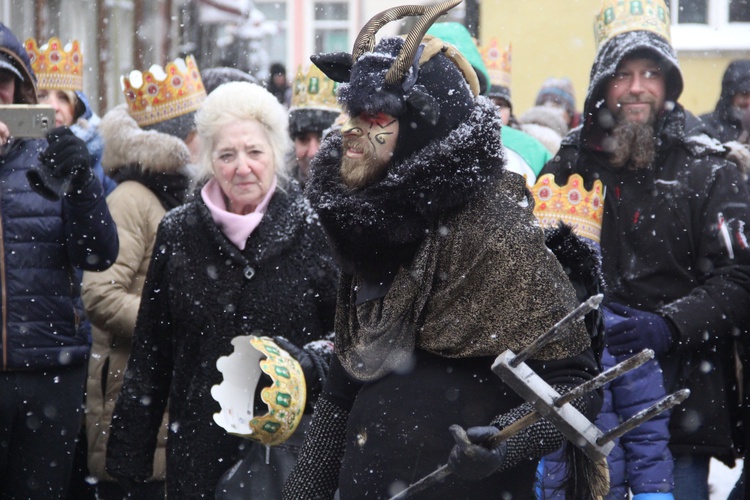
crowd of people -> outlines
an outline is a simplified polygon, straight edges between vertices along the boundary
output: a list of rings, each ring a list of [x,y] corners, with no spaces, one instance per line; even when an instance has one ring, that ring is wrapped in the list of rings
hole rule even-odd
[[[750,446],[750,247],[750,60],[734,60],[726,69],[716,110],[698,117],[680,104],[684,76],[670,39],[669,18],[623,7],[596,24],[597,51],[583,108],[579,110],[570,78],[553,76],[542,83],[532,108],[515,115],[508,54],[480,47],[461,23],[436,21],[461,0],[448,0],[433,7],[405,6],[383,11],[365,25],[349,53],[317,54],[287,82],[286,68],[276,62],[266,83],[232,67],[199,68],[192,55],[123,76],[123,103],[97,116],[83,90],[83,55],[77,42],[21,40],[0,23],[0,101],[6,105],[48,104],[56,121],[39,137],[21,137],[0,121],[0,284],[3,302],[0,384],[0,499],[242,498],[325,499],[391,498],[443,466],[448,472],[437,483],[414,492],[413,498],[709,499],[710,460],[733,466]],[[548,418],[537,419],[507,437],[501,432],[535,410],[491,369],[498,355],[524,350],[585,300],[600,293],[604,302],[530,355],[525,364],[561,395],[648,348],[654,359],[569,403],[604,433],[681,388],[691,389],[688,400],[617,438],[605,461],[595,463]],[[236,340],[257,337],[297,363],[303,382],[283,369],[259,374],[245,433],[226,428],[217,417],[224,403],[214,392],[226,376],[218,365],[235,351]],[[293,407],[287,394],[269,402],[264,387],[278,385],[277,376],[297,382],[306,402],[281,444],[271,437],[279,425],[252,423],[264,410],[281,420]],[[419,19],[405,36],[375,38],[382,25],[411,15]],[[744,471],[730,498],[745,498]]]

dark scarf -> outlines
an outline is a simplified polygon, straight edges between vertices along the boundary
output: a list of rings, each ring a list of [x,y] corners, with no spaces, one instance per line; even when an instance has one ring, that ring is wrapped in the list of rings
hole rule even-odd
[[[342,140],[339,134],[329,136],[311,163],[311,174],[306,187],[306,193],[333,243],[334,251],[345,272],[377,277],[386,272],[394,272],[399,266],[410,262],[417,248],[438,217],[450,214],[487,191],[502,174],[505,160],[501,145],[500,132],[501,122],[491,103],[481,96],[470,116],[444,139],[430,144],[406,159],[390,166],[385,178],[363,189],[351,191],[342,184],[339,171],[342,146]]]
[[[187,201],[191,183],[190,179],[184,174],[174,172],[170,173],[161,172],[157,173],[143,171],[139,166],[124,166],[118,170],[110,177],[118,184],[125,181],[135,181],[145,186],[156,195],[162,205],[167,211],[180,205]]]

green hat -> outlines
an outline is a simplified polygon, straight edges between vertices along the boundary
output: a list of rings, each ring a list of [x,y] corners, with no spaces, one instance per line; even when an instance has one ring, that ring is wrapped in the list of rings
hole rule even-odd
[[[479,81],[481,95],[485,95],[489,88],[490,77],[476,44],[473,38],[466,27],[460,23],[456,22],[434,23],[428,30],[427,33],[444,41],[452,45],[462,54],[475,70]]]

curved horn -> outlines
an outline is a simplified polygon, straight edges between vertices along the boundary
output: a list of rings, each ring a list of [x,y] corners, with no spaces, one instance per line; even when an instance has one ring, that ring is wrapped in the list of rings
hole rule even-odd
[[[392,84],[396,84],[400,83],[411,64],[421,41],[427,31],[436,19],[452,8],[459,4],[463,0],[448,0],[427,9],[422,17],[417,21],[407,37],[403,47],[397,58],[387,72],[385,79],[386,83]]]
[[[416,5],[405,5],[388,9],[372,17],[361,30],[356,39],[353,46],[352,57],[352,61],[354,64],[363,53],[373,51],[375,44],[375,34],[384,26],[392,21],[401,19],[408,16],[423,15],[426,10],[424,6]]]

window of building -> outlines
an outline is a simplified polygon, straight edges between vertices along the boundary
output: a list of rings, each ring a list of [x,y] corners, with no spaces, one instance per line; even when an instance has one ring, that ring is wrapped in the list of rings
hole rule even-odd
[[[671,13],[673,44],[677,50],[692,51],[721,50],[750,50],[750,0],[670,0],[669,4]]]
[[[750,23],[750,0],[735,0],[730,2],[729,13],[729,22],[731,23],[735,22],[740,23]]]
[[[287,4],[286,0],[275,1],[259,0],[255,0],[255,6],[265,17],[266,21],[274,23],[278,31],[272,36],[267,36],[263,38],[263,47],[267,53],[270,61],[287,61]]]
[[[316,1],[314,5],[314,49],[316,53],[343,52],[348,52],[350,49],[349,36],[349,6],[348,2],[342,1]]]

